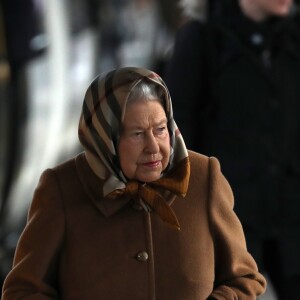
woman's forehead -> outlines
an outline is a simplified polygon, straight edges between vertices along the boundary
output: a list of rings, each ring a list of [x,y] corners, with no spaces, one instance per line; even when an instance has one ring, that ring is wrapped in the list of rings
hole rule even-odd
[[[128,122],[127,123],[135,123],[139,122],[143,120],[143,118],[151,118],[155,123],[159,123],[163,122],[167,120],[167,118],[164,107],[162,105],[158,100],[140,100],[142,101],[134,102],[130,102],[127,107],[125,114],[125,119],[123,120]]]

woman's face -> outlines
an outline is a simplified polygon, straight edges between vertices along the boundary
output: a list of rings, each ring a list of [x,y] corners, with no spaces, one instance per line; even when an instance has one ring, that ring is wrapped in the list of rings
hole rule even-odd
[[[170,139],[167,124],[167,118],[163,107],[157,100],[145,100],[130,102],[127,106],[124,118],[122,134],[121,135],[118,149],[121,168],[126,177],[131,180],[133,179],[144,182],[150,182],[159,179],[162,172],[167,166],[170,158]]]

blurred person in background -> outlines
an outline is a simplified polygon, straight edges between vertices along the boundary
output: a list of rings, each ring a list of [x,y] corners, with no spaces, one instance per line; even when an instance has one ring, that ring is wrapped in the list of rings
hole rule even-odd
[[[98,40],[99,50],[97,53],[99,61],[99,69],[100,73],[106,70],[126,66],[142,66],[147,68],[156,69],[160,68],[160,64],[164,62],[165,49],[168,49],[172,45],[174,34],[173,28],[174,22],[165,11],[166,0],[161,1],[153,0],[133,0],[129,1],[119,0],[104,0],[99,8],[99,12],[98,16],[99,20],[99,42]],[[174,13],[174,3],[171,7]]]
[[[44,49],[35,47],[33,42],[35,37],[41,33],[40,15],[37,12],[35,4],[33,0],[1,0],[0,3],[0,102],[0,275],[1,279],[0,284],[2,288],[2,277],[4,277],[8,268],[8,258],[12,252],[5,241],[7,233],[3,227],[8,202],[8,198],[19,170],[24,150],[24,130],[28,115],[28,83],[26,73],[26,65],[29,61],[38,56],[42,53]]]
[[[188,147],[204,154],[216,156],[220,159],[224,173],[231,183],[236,199],[235,208],[245,231],[248,249],[257,261],[260,268],[269,274],[280,299],[297,299],[300,282],[300,99],[300,23],[299,4],[291,0],[221,0],[206,2],[206,20],[195,14],[179,29],[172,56],[163,75],[172,96],[175,116]]]
[[[3,213],[6,200],[19,165],[23,143],[23,134],[24,126],[27,116],[27,79],[25,73],[25,66],[28,61],[41,54],[44,49],[34,47],[32,41],[41,31],[41,26],[38,14],[33,0],[18,0],[14,1],[6,0],[2,0],[0,4],[1,10],[1,21],[3,28],[3,42],[5,45],[5,55],[0,58],[6,62],[6,93],[1,99],[1,107],[5,113],[2,118],[0,124],[6,131],[1,137],[0,141],[4,159],[1,167],[3,176],[1,188],[0,215]]]
[[[173,118],[171,99],[167,87],[159,75],[146,69],[130,67],[113,70],[97,76],[88,88],[84,100],[79,126],[79,138],[84,148],[84,152],[52,169],[47,169],[42,175],[29,210],[28,221],[17,246],[13,268],[6,278],[3,289],[2,300],[29,299],[170,299],[174,300],[215,299],[254,299],[265,291],[265,279],[258,271],[252,256],[247,252],[242,227],[233,209],[233,196],[230,186],[222,174],[218,160],[187,150]]]

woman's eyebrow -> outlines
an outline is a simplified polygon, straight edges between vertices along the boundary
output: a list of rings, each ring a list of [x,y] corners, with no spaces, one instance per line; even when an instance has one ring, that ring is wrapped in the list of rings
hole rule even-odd
[[[128,124],[126,125],[125,123],[125,127],[129,129],[143,129],[146,127],[142,125],[137,123],[130,123],[132,124]],[[162,125],[167,124],[167,120],[166,118],[162,118],[162,119],[158,121],[153,123],[153,126],[158,126]]]
[[[155,122],[155,126],[156,125],[166,124],[167,122],[167,118],[163,118],[159,121]]]

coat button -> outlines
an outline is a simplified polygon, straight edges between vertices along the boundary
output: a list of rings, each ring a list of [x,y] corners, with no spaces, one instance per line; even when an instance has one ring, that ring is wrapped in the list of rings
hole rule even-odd
[[[133,204],[133,209],[140,211],[143,210],[142,206],[140,204],[136,203]]]
[[[148,253],[146,251],[142,251],[140,252],[136,255],[136,259],[141,262],[146,262],[148,259]]]

